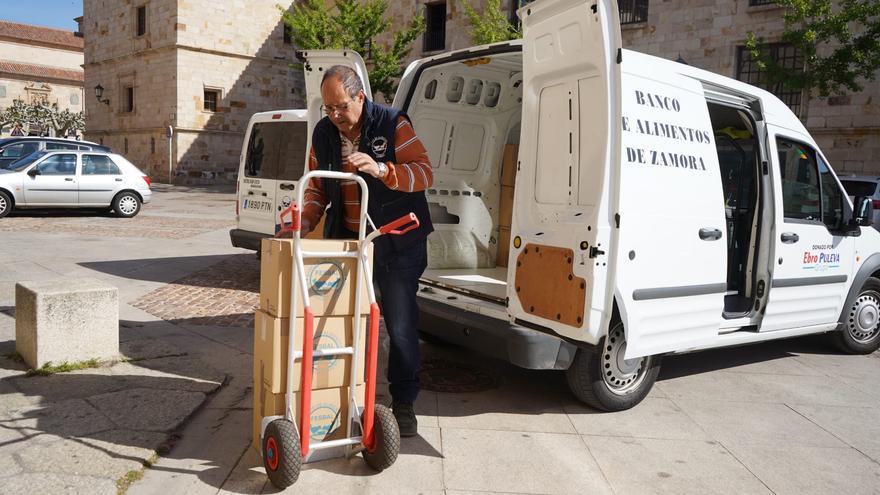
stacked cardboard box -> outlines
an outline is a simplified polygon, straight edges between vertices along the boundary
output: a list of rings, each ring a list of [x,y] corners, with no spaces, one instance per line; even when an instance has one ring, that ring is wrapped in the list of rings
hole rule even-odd
[[[357,334],[361,351],[358,357],[356,383],[351,383],[352,356],[323,357],[314,359],[312,383],[311,422],[312,442],[345,437],[345,419],[347,415],[349,386],[354,385],[359,404],[363,404],[366,332],[369,303],[365,283],[362,288],[360,312],[355,307],[357,264],[353,258],[328,258],[321,259],[304,259],[304,265],[310,304],[315,320],[313,350],[353,346]],[[291,240],[265,239],[261,247],[261,278],[260,309],[256,310],[255,320],[253,376],[254,386],[253,447],[259,451],[262,417],[284,414],[291,321],[291,277],[295,275]],[[303,240],[303,250],[324,252],[357,251],[357,242],[349,241]],[[295,335],[294,350],[302,351],[304,325],[302,296],[300,292],[293,321]],[[297,361],[293,370],[294,411],[296,419],[300,421],[298,408],[301,373],[301,365]]]
[[[509,253],[514,194],[518,154],[518,145],[514,144],[505,144],[502,166],[501,183],[502,181],[499,214],[499,226],[500,228],[496,261],[496,266],[507,266]]]

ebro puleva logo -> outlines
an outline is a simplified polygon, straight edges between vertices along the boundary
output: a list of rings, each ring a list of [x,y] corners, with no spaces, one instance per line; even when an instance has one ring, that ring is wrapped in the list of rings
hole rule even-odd
[[[805,252],[802,261],[803,265],[802,268],[806,270],[824,271],[832,268],[836,268],[840,267],[840,253],[833,251],[817,251],[816,249],[822,249],[824,246],[814,246],[814,250]]]

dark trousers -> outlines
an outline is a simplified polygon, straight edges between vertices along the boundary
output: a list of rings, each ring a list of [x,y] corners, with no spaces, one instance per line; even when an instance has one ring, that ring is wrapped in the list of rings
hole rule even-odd
[[[389,260],[376,260],[374,268],[374,281],[380,295],[380,305],[390,339],[390,348],[388,368],[388,377],[392,399],[396,402],[415,402],[420,387],[418,374],[421,366],[418,326],[419,322],[419,311],[416,300],[419,279],[427,266],[427,241],[423,240],[397,253]]]

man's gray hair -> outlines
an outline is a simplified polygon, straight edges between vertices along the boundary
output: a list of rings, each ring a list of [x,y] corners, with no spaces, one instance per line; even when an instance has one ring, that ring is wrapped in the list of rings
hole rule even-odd
[[[352,98],[356,97],[364,88],[361,80],[355,71],[350,67],[342,65],[335,65],[326,70],[322,78],[321,85],[323,87],[324,82],[333,77],[338,78],[342,84],[344,89],[348,95]]]

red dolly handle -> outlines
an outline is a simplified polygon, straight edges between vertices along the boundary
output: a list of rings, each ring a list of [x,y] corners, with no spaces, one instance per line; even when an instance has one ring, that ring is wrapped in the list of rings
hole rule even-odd
[[[301,227],[301,215],[297,204],[294,203],[279,214],[280,219],[281,229],[275,235],[276,238],[288,232],[292,232],[299,231]],[[290,214],[291,218],[290,222],[286,225],[284,219],[287,214]]]
[[[417,216],[413,213],[409,213],[379,228],[379,231],[383,234],[401,235],[421,226]],[[402,230],[399,229],[404,226],[407,226]]]

